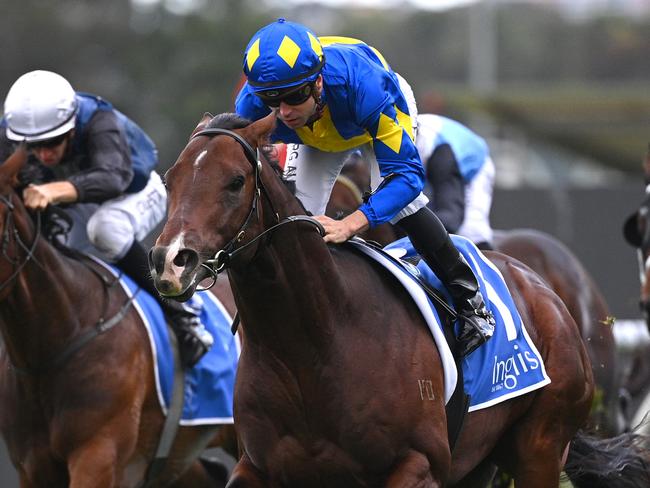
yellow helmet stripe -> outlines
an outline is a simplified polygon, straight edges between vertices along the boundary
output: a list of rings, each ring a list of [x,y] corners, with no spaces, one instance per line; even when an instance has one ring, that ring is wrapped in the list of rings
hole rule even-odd
[[[260,54],[260,39],[258,38],[251,46],[246,56],[246,60],[248,69],[250,71],[258,58],[259,58]]]

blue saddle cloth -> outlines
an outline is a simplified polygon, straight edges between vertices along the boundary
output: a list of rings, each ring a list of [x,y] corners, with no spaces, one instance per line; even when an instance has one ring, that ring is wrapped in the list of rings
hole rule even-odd
[[[494,314],[496,325],[493,337],[468,356],[462,360],[462,365],[465,391],[470,397],[469,411],[482,409],[542,387],[551,381],[546,372],[541,356],[529,336],[501,273],[476,247],[473,243],[464,237],[452,235],[452,241],[470,265],[478,279],[480,289],[486,301],[486,307]],[[406,268],[412,274],[419,273],[429,285],[442,293],[451,305],[451,297],[440,280],[421,259],[416,268],[407,264]],[[417,254],[408,238],[403,238],[385,247],[392,255],[413,256]],[[442,323],[434,306],[430,303],[440,328]]]
[[[180,425],[233,424],[233,395],[236,371],[240,349],[237,337],[231,333],[232,318],[214,295],[209,292],[198,292],[186,303],[200,312],[200,318],[205,327],[214,336],[214,344],[194,367],[185,371],[184,402]],[[173,380],[173,354],[169,340],[169,331],[163,314],[156,300],[143,290],[139,290],[134,301],[134,306],[139,313],[148,333],[154,361],[156,384],[160,404],[165,416],[171,400]],[[139,288],[127,275],[121,274],[120,281],[127,294],[132,295]],[[112,266],[109,268],[117,277],[121,272]]]

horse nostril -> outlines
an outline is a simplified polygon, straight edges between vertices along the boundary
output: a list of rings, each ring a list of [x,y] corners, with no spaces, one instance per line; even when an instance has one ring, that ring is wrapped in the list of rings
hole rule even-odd
[[[155,271],[156,273],[160,273],[164,270],[164,265],[166,252],[166,248],[162,246],[156,246],[151,248],[148,254],[148,261],[150,270]]]
[[[198,253],[190,249],[184,249],[179,251],[172,261],[175,266],[187,269],[194,269],[198,265],[199,259]]]

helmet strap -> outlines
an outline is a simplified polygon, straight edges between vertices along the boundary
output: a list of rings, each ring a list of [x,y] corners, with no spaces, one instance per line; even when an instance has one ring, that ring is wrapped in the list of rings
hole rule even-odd
[[[325,104],[321,97],[322,91],[322,82],[319,89],[317,89],[316,81],[313,89],[311,95],[314,100],[316,104],[316,109],[314,113],[307,121],[306,125],[311,126],[313,125],[313,123],[320,119],[322,116]]]

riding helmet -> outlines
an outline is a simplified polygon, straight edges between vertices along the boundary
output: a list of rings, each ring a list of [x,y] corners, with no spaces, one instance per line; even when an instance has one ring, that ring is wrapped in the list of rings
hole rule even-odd
[[[291,87],[314,80],[318,77],[324,63],[324,57],[321,43],[312,31],[303,25],[280,18],[273,23],[262,28],[254,35],[246,48],[243,67],[249,85],[254,92]]]
[[[10,88],[4,103],[4,114],[7,125],[6,132],[7,136],[10,140],[32,142],[50,139],[65,133],[74,128],[77,103],[75,92],[69,82],[62,76],[50,71],[36,70],[27,73],[18,78]]]

